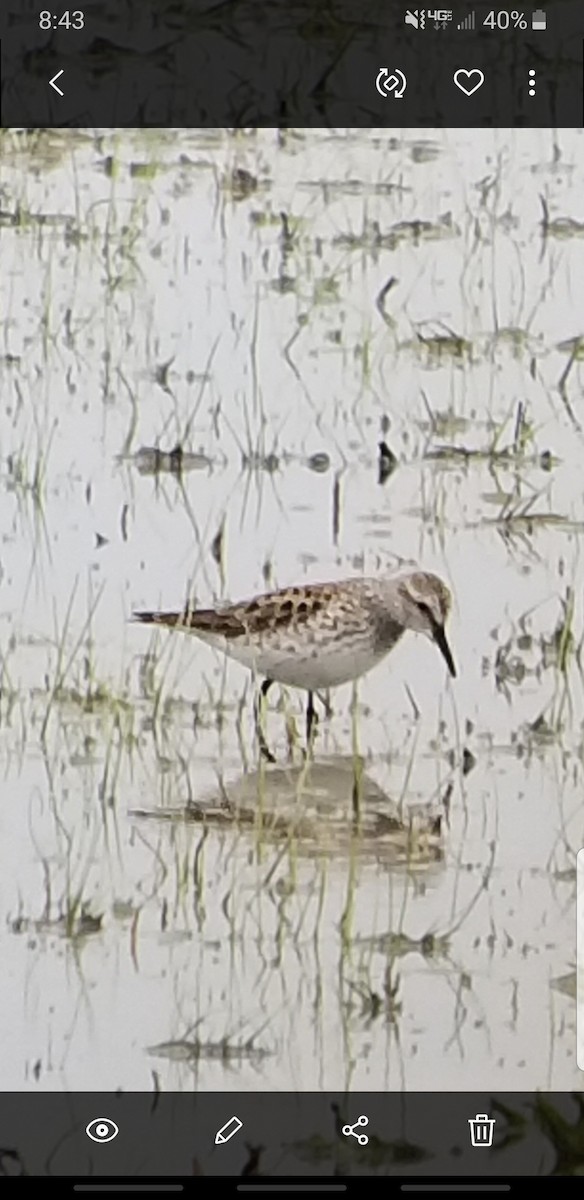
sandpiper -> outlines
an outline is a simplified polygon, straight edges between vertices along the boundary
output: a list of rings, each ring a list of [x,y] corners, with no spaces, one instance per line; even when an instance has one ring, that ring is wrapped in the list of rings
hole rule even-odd
[[[248,600],[206,609],[188,608],[182,612],[170,611],[134,612],[134,619],[143,623],[163,626],[188,632],[251,669],[263,681],[255,708],[258,739],[262,755],[274,762],[262,730],[262,706],[273,682],[307,690],[306,735],[309,749],[317,719],[314,703],[314,694],[357,679],[379,663],[390,652],[407,629],[425,634],[437,645],[453,678],[457,672],[444,628],[451,606],[451,592],[438,576],[419,570],[408,570],[383,578],[352,578],[345,581],[298,585],[262,594]]]

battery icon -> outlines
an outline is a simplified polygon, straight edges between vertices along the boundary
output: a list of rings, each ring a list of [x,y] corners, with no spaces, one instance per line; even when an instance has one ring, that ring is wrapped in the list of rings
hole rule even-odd
[[[546,30],[546,13],[542,10],[535,10],[532,15],[532,30]]]

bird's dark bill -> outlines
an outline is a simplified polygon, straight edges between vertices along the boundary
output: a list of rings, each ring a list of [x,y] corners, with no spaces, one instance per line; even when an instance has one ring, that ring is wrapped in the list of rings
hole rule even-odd
[[[440,651],[446,663],[451,676],[456,678],[456,669],[451,651],[447,641],[445,630],[441,627],[436,627],[434,634],[434,640]]]

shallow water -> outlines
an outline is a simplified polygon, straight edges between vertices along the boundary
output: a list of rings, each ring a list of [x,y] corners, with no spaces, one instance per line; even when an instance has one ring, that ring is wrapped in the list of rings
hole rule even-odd
[[[473,1089],[579,1089],[572,976],[575,962],[575,855],[584,841],[582,797],[582,377],[581,324],[584,245],[579,229],[583,177],[582,132],[459,132],[430,136],[312,132],[236,134],[195,132],[3,135],[0,159],[1,312],[0,507],[0,940],[1,1072],[6,1090],[36,1089],[186,1089]],[[447,580],[456,596],[450,634],[460,677],[451,683],[434,648],[411,635],[360,685],[355,715],[350,687],[332,694],[333,716],[322,719],[312,775],[301,763],[302,697],[273,689],[267,726],[279,765],[258,770],[248,673],[191,639],[164,636],[127,623],[132,610],[249,595],[270,585],[384,570],[398,558],[415,559]],[[357,832],[350,825],[355,764],[362,762],[364,819]],[[377,446],[383,437],[399,462],[380,485]]]

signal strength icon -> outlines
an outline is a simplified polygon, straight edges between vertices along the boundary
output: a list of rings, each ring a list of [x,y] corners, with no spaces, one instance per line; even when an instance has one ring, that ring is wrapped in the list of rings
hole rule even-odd
[[[475,13],[471,12],[470,14],[457,24],[457,29],[462,30],[471,30],[475,29]]]

